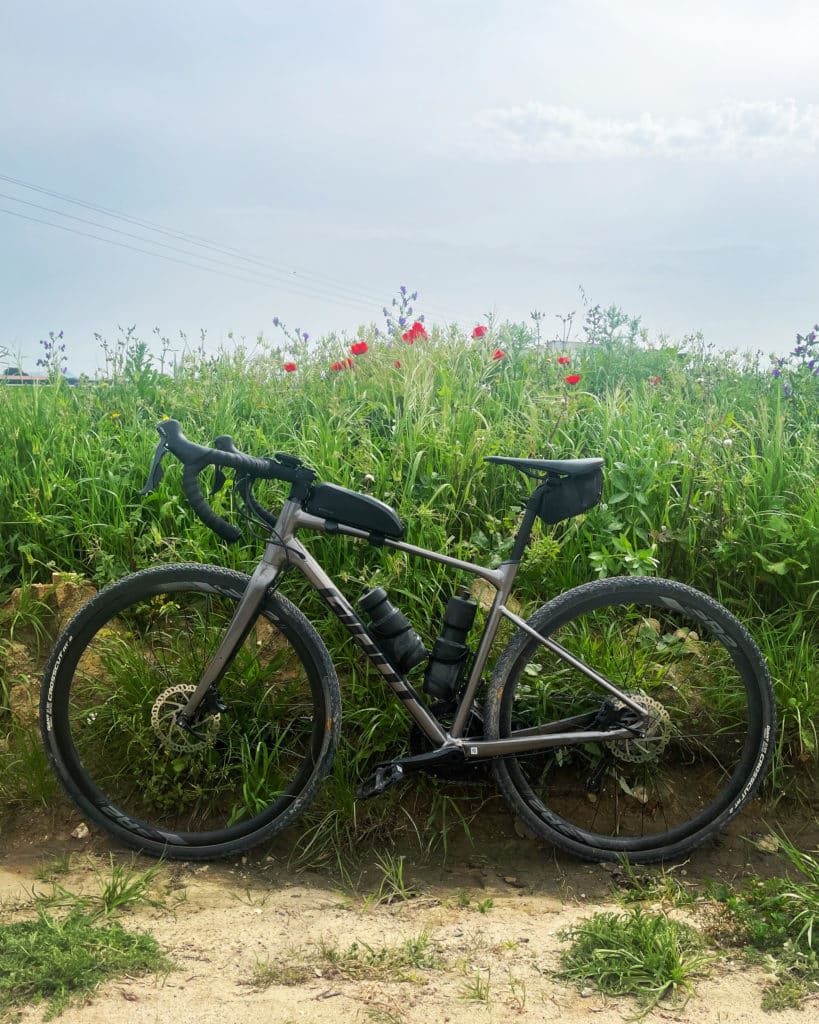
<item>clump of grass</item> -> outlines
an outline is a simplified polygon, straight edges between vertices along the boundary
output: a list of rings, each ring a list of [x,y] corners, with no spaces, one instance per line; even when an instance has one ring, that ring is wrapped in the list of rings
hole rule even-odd
[[[599,913],[560,934],[572,944],[562,955],[562,970],[559,976],[580,983],[592,982],[604,993],[615,995],[634,995],[647,1011],[666,996],[676,999],[682,994],[690,995],[693,990],[692,978],[704,972],[710,958],[704,951],[701,937],[692,926],[674,920],[663,914],[646,914],[638,907],[623,913]]]
[[[622,863],[622,877],[616,878],[621,890],[617,897],[620,903],[629,904],[651,901],[664,903],[676,907],[693,905],[699,896],[693,889],[676,879],[669,870],[663,869],[657,873],[645,871],[638,872],[625,858]]]
[[[90,918],[104,917],[108,918],[120,911],[144,904],[156,907],[162,906],[164,902],[153,894],[152,886],[160,869],[159,863],[140,873],[133,865],[116,864],[110,856],[110,877],[95,869],[99,892],[92,894],[80,894],[72,892],[52,879],[52,892],[48,896],[41,894],[36,898],[39,906],[51,908],[66,908],[83,911]]]
[[[37,919],[0,926],[0,1013],[32,1003],[47,1002],[46,1020],[56,1016],[70,1003],[88,997],[103,981],[117,977],[171,970],[171,964],[154,939],[150,935],[130,933],[116,922],[97,923],[95,918],[76,908],[60,920],[39,907]]]
[[[302,984],[316,976],[314,970],[305,964],[258,961],[255,966],[249,983],[253,987],[259,989],[266,989],[273,985],[286,986],[294,986]]]
[[[318,943],[317,965],[323,977],[334,976],[360,980],[418,981],[418,971],[442,969],[442,959],[425,931],[415,936],[408,937],[396,945],[373,946],[363,941],[355,941],[346,949],[340,949],[335,945],[324,940]]]
[[[787,1006],[797,1006],[806,997],[819,991],[819,858],[799,850],[787,839],[779,838],[780,853],[797,874],[794,880],[778,876],[764,881],[749,879],[737,894],[722,888],[715,889],[715,894],[721,905],[721,912],[710,930],[717,940],[741,947],[753,958],[766,957],[776,976],[775,981],[767,987],[763,996],[763,1009],[780,1009]]]
[[[491,993],[490,983],[491,981],[491,971],[487,970],[485,978],[478,970],[475,974],[461,989],[460,998],[467,1001],[478,1002],[485,1004],[490,1003]]]
[[[404,877],[404,863],[405,859],[403,855],[388,854],[379,854],[376,858],[376,862],[383,875],[377,891],[369,900],[377,905],[409,901],[419,895],[419,891],[411,886]]]

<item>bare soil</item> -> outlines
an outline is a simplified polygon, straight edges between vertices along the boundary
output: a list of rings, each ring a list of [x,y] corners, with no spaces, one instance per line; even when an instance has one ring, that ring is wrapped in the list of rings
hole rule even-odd
[[[227,1024],[259,1020],[282,1022],[378,1021],[396,1024],[490,1021],[615,1021],[633,1018],[640,1008],[631,998],[607,999],[589,989],[582,991],[555,978],[564,943],[559,932],[598,910],[620,908],[617,898],[628,884],[619,867],[584,864],[516,834],[510,816],[490,802],[473,821],[471,840],[462,832],[451,836],[446,851],[423,852],[424,836],[403,844],[405,880],[418,894],[409,900],[379,903],[374,897],[384,877],[375,862],[377,851],[361,852],[352,870],[355,886],[344,885],[330,873],[301,869],[292,862],[293,834],[232,863],[161,865],[154,887],[164,907],[142,905],[123,914],[126,927],[151,931],[177,966],[166,978],[131,978],[107,983],[88,1004],[67,1009],[61,1021]],[[33,891],[50,892],[50,883],[36,879],[46,866],[71,853],[69,870],[56,880],[71,891],[97,891],[97,873],[111,875],[110,857],[143,871],[156,863],[115,849],[92,829],[85,839],[71,837],[81,820],[65,808],[24,817],[0,835],[0,916],[16,919],[27,914]],[[665,865],[665,872],[696,889],[707,879],[737,884],[748,874],[767,876],[782,871],[781,859],[766,850],[774,824],[805,850],[818,845],[819,831],[814,815],[782,815],[777,820],[757,801],[725,835],[677,865]],[[750,969],[729,952],[718,957],[687,1003],[664,1001],[649,1014],[654,1019],[725,1024],[769,1019],[759,1006],[767,976],[763,968]],[[437,964],[431,969],[364,962],[425,933]],[[807,1023],[819,1006],[813,999],[803,1009],[774,1014],[776,1024]],[[697,911],[652,904],[651,909],[665,909],[697,923]],[[41,1021],[44,1008],[22,1010],[21,1021]],[[261,971],[266,975],[264,987],[252,983]],[[658,875],[661,869],[640,870],[639,875]]]

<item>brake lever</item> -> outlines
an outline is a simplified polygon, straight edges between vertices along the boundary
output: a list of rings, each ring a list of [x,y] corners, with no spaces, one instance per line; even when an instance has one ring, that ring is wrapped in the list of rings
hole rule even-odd
[[[211,489],[211,495],[217,494],[223,487],[227,479],[225,472],[221,466],[215,466],[214,468],[215,472]]]
[[[161,440],[158,444],[154,454],[148,477],[144,486],[139,492],[140,496],[149,494],[157,488],[165,474],[161,464],[164,457],[168,451],[165,441]]]

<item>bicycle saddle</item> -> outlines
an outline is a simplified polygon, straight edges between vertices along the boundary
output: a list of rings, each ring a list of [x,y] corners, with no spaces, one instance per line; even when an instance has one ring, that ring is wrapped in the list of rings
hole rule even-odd
[[[528,459],[497,456],[485,457],[485,461],[497,464],[510,465],[528,474],[544,474],[548,473],[569,476],[580,476],[591,472],[602,467],[604,463],[603,458],[566,459],[551,460]]]

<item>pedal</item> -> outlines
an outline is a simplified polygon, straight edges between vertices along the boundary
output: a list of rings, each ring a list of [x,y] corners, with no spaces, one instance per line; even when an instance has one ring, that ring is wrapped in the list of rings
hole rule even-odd
[[[367,781],[360,783],[356,790],[356,800],[364,800],[377,795],[404,779],[404,771],[400,764],[391,762],[378,766],[373,776]]]

